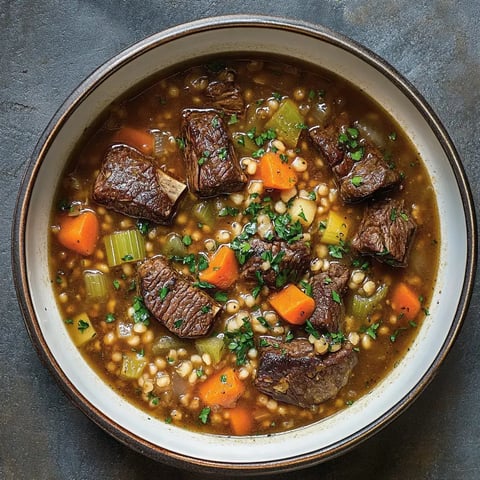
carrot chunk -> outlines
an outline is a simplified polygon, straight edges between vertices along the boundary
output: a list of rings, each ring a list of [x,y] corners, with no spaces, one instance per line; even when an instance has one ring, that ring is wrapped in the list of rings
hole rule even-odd
[[[119,143],[127,145],[131,147],[135,148],[141,152],[146,155],[152,155],[154,148],[154,137],[150,132],[130,127],[122,127],[114,134],[113,141],[115,143]]]
[[[397,284],[392,292],[391,303],[393,311],[398,315],[402,315],[409,320],[413,320],[421,310],[421,303],[418,295],[410,286],[403,282]]]
[[[247,435],[253,432],[253,424],[252,411],[242,406],[238,406],[229,410],[229,418],[230,424],[232,431],[235,435]]]
[[[297,178],[296,174],[290,165],[282,160],[281,156],[277,153],[271,152],[267,152],[260,158],[255,175],[255,179],[262,180],[265,188],[269,188],[281,190],[288,190],[294,187],[297,182]]]
[[[210,260],[207,268],[199,273],[199,279],[210,283],[221,289],[227,289],[234,284],[239,275],[238,264],[234,251],[230,247],[223,245],[216,251]]]
[[[99,223],[96,214],[91,211],[84,211],[76,216],[65,216],[60,219],[60,229],[58,233],[58,240],[63,246],[80,254],[86,256],[91,255],[95,249],[99,234]]]
[[[244,392],[246,387],[238,377],[234,369],[230,367],[226,367],[212,375],[204,382],[199,386],[198,393],[200,398],[204,404],[212,406],[217,405],[228,408],[234,407],[237,401]]]
[[[294,284],[290,284],[282,290],[272,295],[269,300],[270,304],[281,317],[288,322],[295,325],[300,325],[304,324],[314,311],[315,307],[315,303],[314,299],[303,292],[296,286]]]

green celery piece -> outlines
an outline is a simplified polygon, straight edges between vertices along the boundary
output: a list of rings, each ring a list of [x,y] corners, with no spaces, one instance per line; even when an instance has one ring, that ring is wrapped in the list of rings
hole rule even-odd
[[[280,105],[278,109],[267,122],[265,125],[265,129],[271,129],[275,130],[278,139],[284,142],[288,148],[292,148],[296,147],[302,128],[303,122],[304,120],[296,105],[292,100],[287,98]]]
[[[132,352],[128,352],[123,354],[121,370],[120,371],[120,377],[127,379],[138,379],[141,375],[148,361],[144,357]]]
[[[388,287],[386,284],[382,284],[372,296],[368,297],[364,297],[357,294],[354,295],[353,298],[350,312],[355,319],[360,320],[365,320],[378,308],[380,304],[385,298],[388,292]]]
[[[195,346],[199,354],[202,355],[205,353],[209,354],[214,364],[216,364],[221,360],[225,346],[223,338],[216,336],[214,337],[204,338],[195,340]]]
[[[217,208],[213,200],[209,200],[211,201],[206,200],[198,203],[194,205],[193,210],[193,214],[197,220],[199,222],[205,225],[211,226],[211,228],[215,224],[218,214]]]
[[[259,148],[253,140],[247,136],[247,134],[243,132],[234,132],[232,136],[233,145],[239,157],[251,156],[253,152],[255,152]]]
[[[179,234],[172,232],[167,235],[165,244],[162,249],[163,254],[169,257],[174,256],[183,257],[188,254],[188,250],[184,243],[183,244],[182,238]]]
[[[86,289],[87,299],[96,302],[105,302],[108,297],[107,281],[106,276],[101,272],[97,270],[86,270],[84,273],[84,281]]]
[[[116,266],[128,262],[143,260],[146,254],[145,247],[145,240],[141,233],[136,229],[131,229],[112,233],[112,234],[105,236],[104,241],[107,257],[107,262],[110,267]]]

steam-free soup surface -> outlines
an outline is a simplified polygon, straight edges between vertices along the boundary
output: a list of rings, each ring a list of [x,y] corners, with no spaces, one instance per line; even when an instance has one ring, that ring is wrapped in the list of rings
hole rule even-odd
[[[263,434],[288,430],[316,421],[347,407],[372,390],[393,368],[402,368],[401,361],[426,317],[435,281],[439,251],[439,226],[434,191],[425,166],[403,131],[387,113],[354,85],[330,73],[284,58],[209,58],[151,79],[110,106],[77,146],[60,181],[51,216],[50,268],[53,286],[66,329],[92,368],[118,393],[157,418],[184,428],[229,435]]]

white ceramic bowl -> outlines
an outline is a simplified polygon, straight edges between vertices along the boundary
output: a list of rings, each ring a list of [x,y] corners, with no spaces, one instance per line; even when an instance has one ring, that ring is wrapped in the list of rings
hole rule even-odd
[[[432,111],[409,83],[377,56],[349,40],[321,27],[273,18],[236,16],[202,20],[157,34],[131,47],[94,72],[68,99],[56,114],[40,141],[30,162],[20,193],[15,216],[13,264],[19,300],[32,341],[56,378],[76,404],[95,422],[122,442],[158,460],[203,471],[236,470],[237,474],[258,471],[288,470],[317,463],[345,451],[383,427],[410,404],[429,382],[453,343],[465,314],[473,283],[476,245],[474,210],[467,182],[457,154],[446,132]],[[390,112],[411,138],[427,165],[437,193],[441,224],[441,263],[430,311],[413,346],[397,368],[369,394],[344,411],[307,427],[271,436],[241,437],[214,436],[186,431],[152,418],[124,400],[97,377],[71,342],[64,327],[50,286],[47,243],[50,205],[64,163],[85,129],[111,101],[150,75],[181,62],[205,55],[238,51],[282,54],[317,64],[352,80]]]

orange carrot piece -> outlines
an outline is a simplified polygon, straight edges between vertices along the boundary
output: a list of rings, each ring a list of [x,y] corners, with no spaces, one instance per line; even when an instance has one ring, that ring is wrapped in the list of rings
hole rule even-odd
[[[255,175],[255,179],[262,180],[265,188],[269,188],[283,190],[288,190],[294,187],[297,182],[297,176],[291,166],[284,162],[278,153],[271,152],[267,152],[260,158]]]
[[[152,155],[154,148],[154,137],[150,132],[130,127],[122,127],[114,134],[113,141],[115,143],[120,143],[125,144],[131,147],[135,148],[141,152],[146,155]]]
[[[204,404],[212,406],[217,405],[228,408],[234,407],[237,401],[244,392],[245,390],[245,385],[238,377],[234,369],[230,367],[226,367],[221,370],[213,374],[204,382],[199,386],[198,393],[200,398]]]
[[[64,247],[86,256],[91,255],[95,249],[99,234],[99,222],[95,213],[89,210],[81,212],[78,216],[65,216],[60,219],[60,229],[58,233],[58,240]]]
[[[238,406],[229,410],[229,418],[230,424],[232,431],[235,435],[247,435],[252,433],[254,424],[253,425],[252,410],[242,406]]]
[[[223,245],[216,251],[210,260],[207,268],[199,273],[199,279],[210,283],[221,289],[227,289],[233,285],[237,279],[239,275],[238,263],[234,252],[230,247]]]
[[[421,310],[421,303],[417,294],[410,286],[403,282],[396,285],[392,293],[391,302],[392,308],[397,315],[402,315],[409,320],[413,320]]]
[[[314,311],[315,307],[315,303],[314,299],[303,292],[296,286],[294,284],[290,284],[279,292],[274,294],[270,297],[269,301],[274,310],[285,320],[290,323],[296,325],[300,325],[304,324]]]

